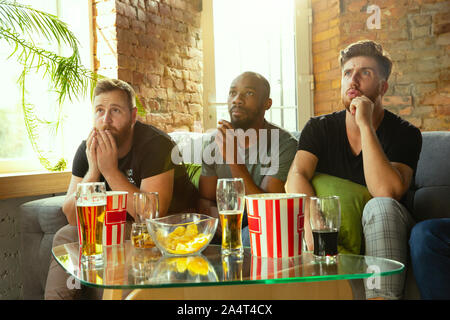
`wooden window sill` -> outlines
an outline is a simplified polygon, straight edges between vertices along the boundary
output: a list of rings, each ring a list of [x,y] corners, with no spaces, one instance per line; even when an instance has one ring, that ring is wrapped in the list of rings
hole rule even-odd
[[[30,196],[43,195],[66,192],[71,178],[71,171],[65,171],[61,172],[32,172],[22,173],[0,174],[0,199],[18,198]]]

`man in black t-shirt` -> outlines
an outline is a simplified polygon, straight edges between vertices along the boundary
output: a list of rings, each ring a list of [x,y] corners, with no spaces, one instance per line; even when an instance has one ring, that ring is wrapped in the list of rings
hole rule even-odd
[[[171,154],[175,144],[167,134],[152,126],[137,122],[137,109],[135,105],[135,93],[132,87],[124,81],[112,79],[103,79],[98,82],[93,94],[94,126],[86,141],[82,142],[75,155],[73,165],[72,176],[62,210],[70,224],[57,231],[53,241],[53,246],[77,241],[75,194],[77,183],[104,181],[108,190],[128,192],[126,233],[128,239],[131,222],[136,218],[133,206],[133,193],[141,191],[146,192],[158,192],[159,200],[159,217],[164,216],[169,213],[181,212],[196,207],[196,189],[189,180],[183,164],[173,164]],[[63,269],[52,259],[46,285],[45,299],[70,299],[80,294],[75,289],[70,290],[67,285],[67,276]]]
[[[379,44],[372,41],[361,41],[350,45],[341,52],[340,63],[342,71],[341,86],[341,98],[345,110],[322,116],[311,118],[302,131],[296,156],[290,170],[285,191],[304,193],[312,197],[315,193],[310,182],[316,171],[346,179],[366,186],[373,197],[366,205],[363,212],[362,222],[365,241],[365,254],[398,260],[406,265],[408,233],[414,222],[406,209],[400,202],[409,187],[417,165],[422,143],[420,130],[382,107],[382,98],[388,88],[388,78],[391,72],[392,62]],[[404,273],[400,276],[382,277],[380,288],[370,289],[366,288],[366,298],[400,299],[403,293]],[[310,224],[305,222],[305,240],[309,250],[313,248],[312,234]],[[309,213],[305,212],[305,221],[309,221]]]
[[[141,185],[143,181],[150,177],[154,177],[168,171],[173,171],[173,191],[171,194],[169,189],[160,188],[160,198],[165,195],[172,198],[168,210],[161,209],[160,216],[164,216],[164,212],[173,213],[184,211],[189,208],[195,208],[195,199],[196,191],[195,187],[189,180],[185,168],[183,164],[174,164],[171,159],[171,150],[177,146],[166,133],[152,126],[136,121],[133,132],[132,146],[129,152],[123,157],[118,160],[118,170],[127,178],[129,183],[142,190]],[[78,177],[84,177],[89,170],[89,166],[86,151],[86,146],[87,142],[83,141],[80,145],[74,157],[72,172],[73,176]],[[98,181],[105,182],[107,190],[112,190],[108,182],[102,174]],[[132,202],[128,204],[128,209],[132,208]],[[131,218],[130,213],[128,218]]]

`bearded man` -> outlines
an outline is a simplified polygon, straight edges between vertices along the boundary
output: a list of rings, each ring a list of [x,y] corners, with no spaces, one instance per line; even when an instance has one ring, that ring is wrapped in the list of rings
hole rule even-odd
[[[133,192],[158,192],[159,200],[159,217],[164,216],[168,213],[186,212],[196,206],[196,189],[189,180],[183,164],[174,164],[171,159],[171,152],[176,145],[166,133],[152,126],[137,121],[137,110],[135,102],[135,91],[128,83],[115,79],[102,79],[97,84],[93,94],[94,127],[91,131],[86,141],[82,142],[75,155],[72,168],[72,175],[62,210],[70,224],[58,230],[53,240],[53,247],[60,245],[77,241],[77,224],[75,200],[75,193],[78,183],[95,182],[105,182],[107,190],[128,192],[127,207],[126,240],[130,237],[131,224],[136,218],[133,205]],[[68,276],[53,258],[46,283],[45,299],[64,299],[87,298],[85,286],[80,290],[68,288],[67,283]],[[99,292],[94,292],[99,298]]]
[[[265,112],[270,109],[272,102],[270,95],[270,83],[261,75],[254,72],[244,72],[234,79],[231,83],[227,102],[231,122],[220,119],[218,129],[207,140],[209,148],[217,151],[212,159],[205,159],[209,152],[203,152],[202,170],[199,182],[200,201],[199,205],[200,211],[211,216],[218,217],[216,202],[216,187],[218,178],[242,178],[245,185],[245,194],[274,193],[285,193],[284,186],[290,166],[295,156],[297,141],[291,133],[265,120]],[[244,213],[243,218],[242,240],[244,246],[250,246],[250,238],[248,228],[247,214]],[[220,243],[221,228],[219,224],[214,241]]]
[[[341,74],[341,100],[345,109],[331,114],[311,118],[302,131],[298,146],[298,150],[288,176],[286,187],[287,192],[296,192],[314,196],[315,191],[310,183],[316,171],[355,182],[366,187],[373,198],[365,205],[361,221],[363,229],[365,250],[363,254],[393,259],[406,264],[408,259],[408,234],[414,222],[403,203],[406,192],[409,188],[416,169],[421,149],[422,137],[418,129],[403,119],[383,108],[382,99],[388,88],[388,79],[391,72],[392,62],[380,44],[365,40],[350,45],[342,51],[340,56]],[[370,299],[400,299],[403,293],[405,273],[397,276],[382,277],[380,288],[366,288],[366,297]],[[305,238],[309,251],[313,249],[312,231],[308,222],[304,225]],[[305,211],[305,222],[309,220],[309,213]]]

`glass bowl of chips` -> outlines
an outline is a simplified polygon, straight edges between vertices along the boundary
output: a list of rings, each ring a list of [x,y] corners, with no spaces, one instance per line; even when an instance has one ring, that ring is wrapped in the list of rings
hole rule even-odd
[[[156,245],[164,255],[183,256],[197,254],[201,253],[208,245],[212,239],[216,231],[218,223],[218,219],[206,215],[194,213],[184,213],[180,214],[176,214],[160,218],[150,219],[146,220],[148,230]]]

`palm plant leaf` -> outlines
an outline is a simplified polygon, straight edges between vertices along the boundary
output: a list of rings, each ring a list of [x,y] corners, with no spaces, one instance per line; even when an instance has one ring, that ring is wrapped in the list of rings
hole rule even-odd
[[[56,40],[59,45],[63,42],[70,46],[73,49],[77,49],[78,41],[73,33],[69,29],[66,23],[59,20],[56,16],[33,8],[29,6],[18,3],[5,0],[0,0],[0,23],[3,28],[11,29],[13,32],[17,33],[26,34],[31,39],[37,34],[44,36],[47,40],[52,41]]]
[[[22,93],[22,107],[24,115],[24,120],[30,142],[44,167],[49,170],[61,170],[65,168],[65,160],[61,159],[56,165],[51,165],[47,157],[47,153],[40,149],[38,142],[39,138],[37,132],[38,126],[44,124],[52,126],[55,133],[58,129],[62,118],[62,105],[66,97],[70,100],[86,95],[89,87],[93,90],[96,80],[99,76],[82,66],[79,54],[78,46],[79,42],[65,23],[61,21],[55,16],[15,2],[0,0],[0,39],[4,40],[13,48],[10,57],[14,56],[23,66],[23,72],[18,80]],[[50,79],[52,88],[58,95],[58,120],[53,123],[47,123],[36,116],[36,111],[32,105],[26,102],[26,74],[31,70],[37,71],[44,70],[44,75]],[[32,39],[38,33],[50,42],[69,45],[73,52],[71,56],[64,57],[36,46]],[[23,36],[27,37],[29,40],[24,39]]]

